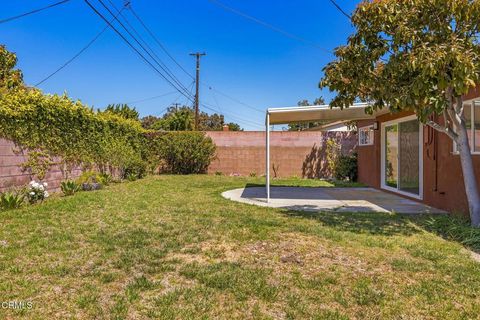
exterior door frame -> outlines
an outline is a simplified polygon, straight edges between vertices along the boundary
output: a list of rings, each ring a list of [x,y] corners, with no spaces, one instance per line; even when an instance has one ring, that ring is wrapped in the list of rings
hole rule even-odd
[[[419,193],[418,195],[400,190],[398,189],[398,181],[397,183],[397,189],[386,185],[385,180],[385,157],[386,153],[385,138],[385,127],[391,125],[413,120],[417,119],[416,115],[411,115],[413,116],[404,117],[390,121],[381,123],[381,169],[381,184],[380,182],[381,189],[384,189],[390,191],[409,197],[421,200],[423,200],[423,176],[424,172],[423,167],[423,124],[419,122]],[[399,182],[400,177],[396,177]],[[397,166],[400,164],[397,162]]]

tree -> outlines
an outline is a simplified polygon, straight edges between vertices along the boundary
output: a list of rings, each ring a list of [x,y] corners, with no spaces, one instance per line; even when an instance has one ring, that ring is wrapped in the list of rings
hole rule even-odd
[[[243,131],[243,130],[240,126],[240,125],[236,123],[231,122],[226,124],[228,127],[230,132],[231,131]]]
[[[173,108],[169,108],[169,110],[163,118],[158,121],[153,125],[153,129],[159,130],[172,131],[189,131],[193,130],[194,116],[189,107],[182,107],[179,109]]]
[[[23,81],[23,76],[21,70],[14,69],[17,63],[17,58],[15,54],[8,51],[4,45],[0,45],[0,96],[10,91],[24,86]]]
[[[146,129],[152,129],[153,125],[159,120],[161,119],[155,116],[149,115],[145,117],[144,117],[140,120],[143,128]]]
[[[126,104],[109,104],[103,112],[108,113],[115,114],[120,116],[126,119],[137,120],[139,120],[139,114],[133,106],[133,108],[129,106]]]
[[[288,131],[302,131],[311,128],[316,127],[323,124],[323,122],[303,122],[301,123],[296,123],[288,124]],[[321,105],[325,104],[324,98],[323,97],[319,97],[314,100],[314,101],[312,105],[307,99],[301,100],[296,104],[299,106],[306,106]]]
[[[462,96],[480,82],[480,48],[478,39],[480,27],[480,1],[462,0],[381,0],[377,1],[363,1],[357,8],[352,17],[352,23],[356,32],[348,38],[347,44],[335,50],[336,59],[324,68],[324,76],[320,83],[320,88],[327,87],[338,94],[331,103],[332,107],[348,108],[357,98],[365,102],[371,102],[368,112],[387,107],[393,112],[404,110],[414,111],[420,121],[445,134],[452,139],[458,147],[472,225],[480,227],[480,196],[476,181],[467,133]]]
[[[176,107],[168,107],[167,111],[161,119],[151,126],[151,129],[173,131],[189,131],[193,130],[195,113],[194,109],[188,106]],[[222,130],[225,123],[223,115],[215,113],[210,115],[205,112],[200,112],[199,117],[199,131],[218,131]],[[232,131],[237,131],[241,130],[240,125],[234,123],[227,124]]]

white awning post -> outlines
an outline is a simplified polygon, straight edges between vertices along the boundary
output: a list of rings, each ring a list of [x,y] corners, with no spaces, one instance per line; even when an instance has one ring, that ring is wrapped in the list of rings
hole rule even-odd
[[[270,115],[268,110],[267,109],[266,118],[266,198],[267,204],[270,200]]]

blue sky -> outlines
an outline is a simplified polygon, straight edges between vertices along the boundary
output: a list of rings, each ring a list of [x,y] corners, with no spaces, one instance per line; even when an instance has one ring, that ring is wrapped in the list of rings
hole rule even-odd
[[[320,91],[317,86],[324,67],[334,56],[315,47],[292,39],[223,9],[207,0],[132,0],[133,8],[179,62],[189,71],[194,72],[194,58],[188,54],[195,51],[205,51],[208,55],[202,59],[201,86],[200,97],[202,101],[214,106],[225,114],[226,120],[240,123],[245,130],[261,130],[265,114],[250,109],[210,90],[208,86],[258,109],[295,105],[301,99],[312,100],[321,95],[328,101],[332,95],[326,90]],[[85,52],[69,66],[40,86],[46,93],[62,93],[66,91],[70,96],[96,108],[102,108],[111,103],[120,103],[140,100],[175,91],[144,63],[113,31],[108,30]],[[16,53],[27,84],[35,84],[68,60],[93,38],[106,24],[81,0],[72,0],[66,4],[17,20],[0,25],[0,42]],[[327,0],[274,1],[248,0],[220,0],[225,4],[330,50],[345,42],[352,29],[348,20]],[[133,104],[142,116],[150,114],[158,115],[174,101],[184,103],[187,99],[173,93],[160,98]],[[57,0],[19,0],[2,3],[1,19],[50,4]],[[130,13],[126,11],[126,16],[187,88],[192,82],[152,41]],[[338,0],[339,4],[349,13],[354,9],[356,2]],[[122,6],[123,0],[111,0],[118,6]],[[91,0],[92,4],[101,7],[97,0]]]

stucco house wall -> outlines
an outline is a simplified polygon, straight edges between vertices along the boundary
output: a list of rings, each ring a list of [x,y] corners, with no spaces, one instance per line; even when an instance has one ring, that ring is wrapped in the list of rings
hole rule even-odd
[[[467,215],[468,211],[468,207],[459,155],[453,152],[453,142],[448,136],[433,129],[427,126],[423,126],[423,197],[422,202],[437,208],[460,214]],[[367,146],[359,146],[357,149],[358,155],[359,181],[369,186],[379,189],[381,188],[381,130],[374,130],[374,141],[373,145]],[[382,123],[412,115],[412,112],[404,112],[396,114],[389,114],[380,116],[373,120],[357,121],[358,128],[371,125],[377,120],[379,129]],[[475,170],[475,174],[477,181],[480,187],[480,154],[472,154]],[[471,99],[476,97],[480,97],[480,90],[477,88],[466,95],[465,99]]]

